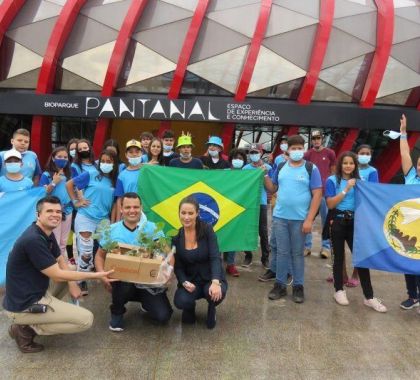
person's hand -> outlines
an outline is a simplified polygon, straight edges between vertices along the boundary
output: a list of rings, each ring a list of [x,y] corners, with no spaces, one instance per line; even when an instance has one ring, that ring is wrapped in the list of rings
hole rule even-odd
[[[269,163],[273,163],[274,157],[272,153],[271,153],[267,156],[267,160]]]
[[[209,294],[212,301],[215,302],[219,301],[222,297],[222,293],[221,286],[216,284],[212,283],[209,289]]]
[[[116,280],[117,279],[112,279],[107,277],[103,277],[102,279],[101,277],[102,284],[103,282],[104,287],[107,291],[111,293],[112,291],[112,282],[115,282]]]
[[[313,221],[306,219],[303,224],[302,227],[302,232],[305,234],[311,233],[313,224]]]
[[[82,297],[81,289],[80,288],[76,282],[69,282],[68,285],[70,295],[72,299],[76,300]]]
[[[184,281],[183,286],[188,292],[192,293],[196,288],[196,286],[192,283],[188,281]]]
[[[407,132],[407,123],[406,118],[404,114],[402,114],[402,116],[400,120],[400,133],[402,134],[406,134]]]
[[[267,173],[268,169],[266,165],[264,164],[262,164],[259,168],[265,173]]]
[[[348,180],[346,188],[348,192],[350,190],[355,186],[356,183],[356,180],[357,179],[353,178]]]
[[[59,184],[61,182],[63,178],[61,176],[62,170],[61,170],[53,174],[52,182],[56,185]]]
[[[86,207],[90,205],[90,201],[88,199],[82,198],[78,200],[77,201],[75,205],[77,208],[81,208]]]

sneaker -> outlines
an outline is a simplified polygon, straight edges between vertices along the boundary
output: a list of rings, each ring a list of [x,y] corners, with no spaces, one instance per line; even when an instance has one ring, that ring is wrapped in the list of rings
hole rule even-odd
[[[227,274],[228,274],[234,277],[239,277],[240,275],[240,274],[235,265],[236,264],[229,264],[226,266],[226,270]]]
[[[305,258],[306,256],[310,256],[311,254],[311,248],[305,248],[304,250],[304,254]]]
[[[247,268],[249,268],[252,264],[252,254],[247,255],[246,254],[245,258],[241,266]]]
[[[325,259],[326,259],[330,258],[331,254],[330,256],[330,250],[326,248],[322,248],[321,252],[320,253],[320,258]]]
[[[259,276],[258,279],[259,281],[263,282],[267,282],[273,280],[275,280],[275,273],[269,269],[264,273],[265,274]]]
[[[88,286],[86,281],[82,281],[80,284],[81,294],[82,296],[86,296],[90,293],[88,291]]]
[[[340,305],[344,306],[349,305],[349,302],[347,298],[346,293],[344,290],[339,290],[334,293],[334,298],[336,302]]]
[[[109,329],[114,332],[120,332],[124,331],[123,322],[123,314],[119,315],[111,314],[111,320],[109,324]]]
[[[384,313],[388,310],[387,309],[380,299],[373,297],[375,298],[369,299],[365,299],[364,301],[364,305],[374,309],[374,310],[379,312]]]
[[[265,258],[261,260],[262,265],[266,270],[270,269],[270,265],[269,260],[268,258]]]
[[[301,285],[295,285],[297,286],[293,286],[293,301],[296,303],[303,303],[304,301],[304,287]]]
[[[417,299],[408,298],[407,300],[403,301],[400,305],[401,308],[405,310],[409,310],[416,307],[419,307],[419,300]]]
[[[288,274],[287,279],[287,286],[291,286],[293,283],[293,276],[290,274]]]
[[[281,298],[287,295],[287,287],[279,283],[275,282],[273,289],[269,292],[268,297],[271,300],[276,300]]]

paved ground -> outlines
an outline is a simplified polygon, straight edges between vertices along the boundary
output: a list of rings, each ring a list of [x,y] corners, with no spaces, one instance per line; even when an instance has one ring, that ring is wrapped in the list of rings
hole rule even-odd
[[[137,304],[130,304],[126,319],[126,330],[122,333],[113,333],[108,330],[108,313],[109,296],[99,283],[91,285],[91,292],[82,305],[93,311],[96,318],[92,329],[86,333],[69,336],[39,337],[38,341],[46,345],[46,350],[38,354],[21,354],[7,334],[9,322],[0,308],[0,379],[200,379],[409,379],[420,378],[420,347],[417,336],[420,325],[420,315],[415,311],[404,311],[399,308],[400,301],[405,297],[403,276],[376,272],[372,273],[375,295],[383,299],[389,310],[386,314],[377,313],[364,306],[360,287],[348,290],[350,305],[346,307],[336,305],[332,298],[332,285],[324,281],[328,274],[327,261],[313,256],[306,259],[306,302],[302,305],[294,304],[290,298],[278,301],[269,301],[266,296],[273,283],[264,284],[257,281],[257,276],[264,271],[257,260],[250,269],[242,270],[240,278],[230,279],[228,297],[218,309],[218,323],[215,330],[209,331],[204,327],[205,307],[203,301],[198,308],[199,321],[196,326],[183,327],[180,322],[181,312],[175,311],[168,327],[157,327],[144,319]]]

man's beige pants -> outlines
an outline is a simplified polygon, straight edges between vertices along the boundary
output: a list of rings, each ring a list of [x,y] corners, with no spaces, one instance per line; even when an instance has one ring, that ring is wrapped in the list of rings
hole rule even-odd
[[[81,332],[91,328],[93,321],[93,315],[90,311],[86,309],[61,300],[68,292],[68,287],[67,282],[56,283],[50,280],[50,285],[44,297],[42,297],[37,303],[48,305],[47,312],[43,313],[7,312],[8,317],[12,319],[13,323],[21,325],[30,325],[38,335],[45,335],[68,334]]]

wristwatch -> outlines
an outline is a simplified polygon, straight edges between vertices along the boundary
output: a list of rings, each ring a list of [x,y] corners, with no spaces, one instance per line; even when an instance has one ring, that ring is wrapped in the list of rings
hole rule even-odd
[[[210,282],[215,285],[221,286],[221,284],[220,280],[216,279],[214,279]]]

